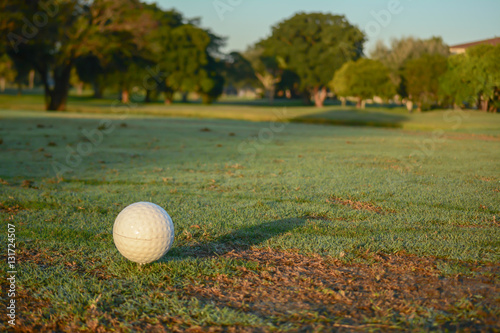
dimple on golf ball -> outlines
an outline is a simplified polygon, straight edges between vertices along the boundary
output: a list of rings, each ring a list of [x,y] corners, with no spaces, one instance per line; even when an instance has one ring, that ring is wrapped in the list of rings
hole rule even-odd
[[[161,207],[153,203],[147,202],[138,202],[128,206],[121,211],[114,222],[113,233],[114,243],[118,250],[123,256],[131,261],[141,264],[150,263],[159,259],[165,255],[173,244],[174,238],[174,228],[173,223],[168,213]]]

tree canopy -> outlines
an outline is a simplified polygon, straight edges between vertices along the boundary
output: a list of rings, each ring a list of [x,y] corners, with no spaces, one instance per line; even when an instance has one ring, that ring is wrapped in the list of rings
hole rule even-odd
[[[317,106],[322,106],[326,95],[326,88],[336,71],[346,62],[350,60],[355,60],[361,56],[363,51],[364,35],[358,28],[349,23],[344,16],[319,13],[299,13],[273,27],[271,36],[258,44],[264,49],[264,55],[275,57],[281,68],[293,71],[300,79],[300,87],[313,93]]]
[[[128,93],[135,85],[142,85],[151,75],[159,82],[154,86],[165,90],[180,89],[192,89],[202,95],[204,101],[211,102],[221,94],[223,89],[222,66],[216,58],[219,47],[224,43],[224,39],[198,27],[199,19],[187,20],[178,12],[161,10],[156,4],[146,4],[138,0],[95,0],[89,3],[76,0],[62,0],[55,2],[5,0],[0,5],[0,32],[4,37],[0,44],[14,61],[23,62],[39,72],[45,88],[47,110],[65,110],[72,68],[76,67],[81,80],[94,85],[97,96],[101,95],[103,82],[122,90],[122,101],[128,101]],[[160,78],[154,70],[163,66],[165,77]]]
[[[466,53],[452,56],[448,60],[448,65],[447,72],[440,78],[440,92],[443,99],[450,100],[455,104],[460,106],[466,103],[477,105],[478,109],[494,112],[500,108],[500,46],[484,45],[479,45],[472,48],[468,49]]]
[[[191,24],[185,24],[171,30],[166,34],[159,63],[160,67],[167,75],[167,80],[166,84],[172,91],[194,91],[202,95],[205,102],[210,103],[222,93],[224,81],[221,72],[224,65],[216,59],[211,52],[216,52],[221,42],[218,37],[198,27]]]
[[[354,96],[358,98],[358,106],[362,106],[362,100],[368,99],[377,96],[385,98],[389,98],[395,95],[395,88],[390,78],[390,72],[388,68],[379,61],[363,58],[356,61],[351,61],[343,65],[336,73],[331,83],[331,88],[341,97]]]
[[[434,37],[427,39],[420,39],[412,37],[404,37],[400,39],[393,39],[389,48],[382,41],[378,41],[374,49],[370,52],[370,56],[372,59],[380,61],[391,70],[391,78],[393,82],[397,87],[397,93],[404,98],[409,96],[403,78],[403,74],[405,66],[411,60],[419,58],[425,54],[436,55],[441,55],[447,57],[449,54],[449,48],[443,41],[441,37]]]
[[[148,17],[144,13],[136,14],[142,4],[137,0],[119,0],[115,1],[97,0],[88,3],[75,0],[62,0],[55,2],[5,0],[2,4],[2,9],[0,13],[0,21],[4,22],[1,33],[10,56],[14,59],[28,63],[39,72],[45,88],[46,104],[47,110],[61,110],[65,109],[69,86],[70,73],[78,58],[92,54],[97,56],[121,52],[130,53],[142,44],[141,36],[151,28]]]
[[[226,80],[226,84],[230,85],[238,90],[247,86],[252,86],[256,84],[257,78],[251,63],[244,55],[238,52],[231,52],[227,57],[225,62],[225,66],[224,75]]]
[[[272,104],[274,98],[276,86],[281,80],[281,75],[283,71],[280,67],[275,56],[269,55],[265,55],[264,48],[257,44],[257,45],[251,47],[245,52],[244,57],[248,60],[252,67],[257,78],[261,84],[265,91],[265,94]]]
[[[439,79],[447,71],[447,58],[441,55],[433,55],[425,54],[419,58],[408,61],[404,69],[404,74],[403,74],[409,97],[413,102],[417,103],[418,111],[425,109],[429,109],[432,104],[436,104],[438,101],[439,87]]]

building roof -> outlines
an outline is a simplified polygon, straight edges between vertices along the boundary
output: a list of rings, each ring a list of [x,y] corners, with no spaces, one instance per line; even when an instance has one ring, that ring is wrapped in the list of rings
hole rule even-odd
[[[450,46],[451,49],[465,49],[481,44],[486,44],[495,45],[493,46],[500,44],[500,37],[495,37],[495,38],[479,41],[473,42],[457,45]]]

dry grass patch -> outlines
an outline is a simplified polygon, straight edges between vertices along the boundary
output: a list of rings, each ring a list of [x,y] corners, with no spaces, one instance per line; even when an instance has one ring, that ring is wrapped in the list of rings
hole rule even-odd
[[[394,213],[396,211],[383,208],[375,205],[369,202],[356,201],[351,199],[345,199],[334,196],[329,197],[326,201],[333,204],[338,204],[349,207],[356,210],[364,210],[374,212],[380,214]]]
[[[352,263],[347,264],[335,258],[312,255],[307,256],[292,252],[280,252],[268,250],[247,250],[240,252],[233,251],[222,255],[227,258],[254,262],[259,265],[254,271],[240,266],[240,275],[231,277],[223,275],[207,279],[203,284],[190,286],[184,292],[219,307],[229,307],[260,316],[276,318],[278,324],[296,323],[308,330],[321,327],[354,328],[364,328],[371,327],[385,330],[410,328],[408,322],[429,320],[429,311],[442,314],[439,324],[442,329],[466,328],[475,331],[495,329],[500,321],[499,299],[500,285],[495,277],[500,271],[496,265],[470,267],[475,276],[461,276],[443,277],[436,268],[440,260],[433,258],[423,258],[407,255],[373,255],[371,264]]]
[[[26,209],[18,204],[10,204],[2,202],[0,202],[0,212],[8,213],[9,214],[14,215],[18,213],[21,210]]]

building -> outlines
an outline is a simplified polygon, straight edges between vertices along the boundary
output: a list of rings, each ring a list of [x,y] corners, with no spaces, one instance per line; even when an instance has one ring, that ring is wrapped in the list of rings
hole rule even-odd
[[[479,41],[468,43],[458,45],[450,46],[450,53],[453,54],[460,54],[465,53],[468,48],[478,45],[482,44],[499,45],[500,43],[500,37],[495,37],[495,38]]]

